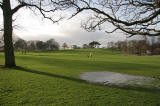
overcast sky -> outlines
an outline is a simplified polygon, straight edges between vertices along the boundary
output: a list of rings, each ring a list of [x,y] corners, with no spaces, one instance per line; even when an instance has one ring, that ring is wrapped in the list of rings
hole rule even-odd
[[[60,24],[54,24],[50,21],[46,20],[42,20],[42,18],[33,14],[30,10],[22,9],[21,9],[15,14],[13,19],[15,19],[17,20],[13,23],[19,26],[18,29],[14,29],[14,33],[17,35],[21,38],[27,40],[41,40],[45,41],[51,38],[53,38],[61,44],[65,42],[70,45],[74,44],[78,45],[82,45],[85,43],[87,44],[92,41],[99,41],[102,45],[106,45],[108,41],[109,42],[112,41],[125,40],[127,36],[122,33],[107,34],[102,31],[92,32],[88,32],[81,28],[81,21],[85,19],[83,18],[87,15],[85,14],[80,14],[77,16],[69,20],[64,20],[60,22],[58,23]],[[0,20],[2,23],[2,11],[0,11]],[[110,28],[113,28],[111,27],[113,26],[109,25]]]

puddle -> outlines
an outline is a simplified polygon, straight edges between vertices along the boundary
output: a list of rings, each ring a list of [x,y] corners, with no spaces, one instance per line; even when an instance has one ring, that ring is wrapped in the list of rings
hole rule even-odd
[[[136,85],[153,87],[160,88],[160,81],[157,79],[148,77],[138,76],[131,75],[118,73],[114,72],[85,72],[81,74],[80,73],[80,78],[83,80],[88,81],[86,82],[92,83],[106,85],[116,85],[121,86],[130,85],[128,86]]]

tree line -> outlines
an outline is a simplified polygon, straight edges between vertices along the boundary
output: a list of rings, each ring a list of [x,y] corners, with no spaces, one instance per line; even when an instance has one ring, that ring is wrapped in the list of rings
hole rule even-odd
[[[108,48],[112,50],[120,50],[124,52],[125,53],[129,54],[144,55],[159,55],[160,53],[160,36],[159,38],[151,37],[149,38],[145,37],[144,39],[138,40],[129,40],[114,42],[108,42]]]
[[[99,48],[99,47],[101,44],[97,41],[93,41],[88,44],[83,44],[82,48],[84,49],[91,48]]]
[[[45,41],[38,41],[40,40],[32,41],[26,41],[22,39],[17,39],[19,40],[15,41],[14,45],[14,49],[17,51],[22,51],[22,53],[25,53],[29,51],[38,50],[58,50],[60,45],[59,44],[58,42],[53,39],[50,39],[44,42]]]

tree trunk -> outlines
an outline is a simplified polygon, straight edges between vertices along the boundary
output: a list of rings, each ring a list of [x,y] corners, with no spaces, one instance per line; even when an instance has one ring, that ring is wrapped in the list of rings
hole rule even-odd
[[[3,34],[4,38],[4,42],[5,54],[5,67],[10,68],[14,67],[16,66],[15,61],[14,51],[12,37],[12,13],[11,9],[10,0],[4,0],[3,3],[3,13],[4,29],[4,36]]]

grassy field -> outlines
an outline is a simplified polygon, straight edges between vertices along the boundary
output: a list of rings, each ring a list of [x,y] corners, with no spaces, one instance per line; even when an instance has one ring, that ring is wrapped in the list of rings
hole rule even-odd
[[[10,69],[0,68],[0,105],[5,106],[22,106],[20,105],[29,106],[66,106],[160,106],[160,90],[150,88],[136,87],[130,87],[126,88],[106,86],[96,85],[87,83],[84,81],[80,80],[78,75],[83,72],[102,71],[109,71],[137,75],[152,77],[160,79],[160,56],[133,56],[121,54],[121,52],[117,51],[112,52],[108,50],[98,49],[88,49],[82,50],[61,51],[37,53],[31,53],[24,55],[16,53],[16,62],[19,67],[15,69]],[[4,57],[2,53],[0,55],[0,65],[4,65]],[[93,53],[93,58],[86,58],[90,51],[94,52]]]

